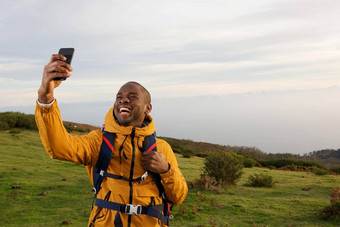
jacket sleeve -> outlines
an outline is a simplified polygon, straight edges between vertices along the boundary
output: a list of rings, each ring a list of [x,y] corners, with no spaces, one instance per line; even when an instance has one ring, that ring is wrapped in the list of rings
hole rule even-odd
[[[175,156],[170,146],[166,141],[158,139],[157,143],[157,147],[159,151],[163,153],[167,161],[170,165],[170,167],[169,171],[163,174],[160,174],[161,178],[162,178],[161,182],[164,188],[165,193],[168,200],[169,200],[176,205],[177,205],[181,204],[184,200],[188,192],[188,189],[186,181],[183,176],[178,166],[178,164]]]
[[[63,124],[59,109],[57,105],[57,100],[51,106],[45,107],[36,104],[35,114],[35,118],[38,128],[41,139],[45,149],[51,158],[55,159],[71,161],[80,164],[89,165],[93,165],[97,159],[102,139],[102,132],[99,130],[95,130],[86,135],[80,136],[74,136],[68,133]]]

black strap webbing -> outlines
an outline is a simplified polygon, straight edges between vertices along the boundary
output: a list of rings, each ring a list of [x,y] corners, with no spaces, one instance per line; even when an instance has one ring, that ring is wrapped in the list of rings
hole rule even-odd
[[[99,155],[98,160],[94,169],[93,174],[93,190],[96,195],[100,189],[103,177],[100,174],[101,171],[106,171],[109,164],[110,163],[113,151],[113,147],[115,134],[112,134],[104,131],[103,137],[103,141],[101,147]]]
[[[147,174],[147,172],[142,175],[142,176],[135,179],[130,180],[127,178],[123,176],[113,174],[106,172],[103,171],[101,174],[102,176],[111,178],[116,179],[125,180],[123,181],[131,182],[133,183],[142,181],[146,178]]]
[[[166,225],[168,226],[169,224],[169,220],[167,217],[163,216],[161,212],[163,211],[163,204],[159,204],[161,205],[149,206],[140,206],[141,210],[138,214],[142,214],[150,216],[158,219]],[[95,205],[102,208],[105,208],[117,211],[124,213],[126,213],[127,207],[132,205],[130,205],[122,204],[108,201],[99,199],[96,199],[96,203]]]

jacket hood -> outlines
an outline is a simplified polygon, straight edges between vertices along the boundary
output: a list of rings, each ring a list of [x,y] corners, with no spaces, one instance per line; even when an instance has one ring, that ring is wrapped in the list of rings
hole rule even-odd
[[[133,127],[131,126],[126,127],[122,126],[117,123],[115,117],[114,119],[113,107],[110,109],[106,115],[105,120],[105,131],[112,133],[120,134],[125,135],[130,135],[132,131]],[[148,123],[146,126],[142,127],[135,127],[135,135],[138,136],[145,136],[152,135],[156,130],[153,119],[150,115],[146,115],[146,120]]]

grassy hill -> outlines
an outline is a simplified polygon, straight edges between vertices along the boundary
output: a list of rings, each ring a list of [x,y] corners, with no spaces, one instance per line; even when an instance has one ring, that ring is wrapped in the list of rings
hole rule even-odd
[[[338,167],[340,167],[340,149],[334,150],[336,149],[325,149],[323,150],[310,152],[307,156],[310,157],[315,160],[318,160],[320,163],[329,168],[337,166]]]
[[[314,151],[304,155],[303,156],[295,154],[285,153],[284,154],[278,153],[273,154],[271,153],[265,153],[255,147],[235,146],[218,145],[205,142],[197,142],[190,140],[179,139],[164,137],[161,138],[165,139],[171,145],[175,153],[184,154],[194,155],[201,157],[205,157],[212,152],[233,152],[255,160],[260,163],[273,160],[282,160],[286,161],[289,160],[292,164],[299,165],[299,161],[305,161],[316,162],[324,167],[331,169],[336,169],[336,172],[340,173],[340,150],[330,149],[318,151]],[[18,128],[29,129],[37,129],[34,118],[34,115],[30,114],[25,114],[17,112],[0,112],[0,131],[5,130]],[[75,131],[81,133],[88,132],[93,129],[97,129],[99,128],[91,125],[64,121],[64,125],[69,132]],[[313,163],[308,163],[313,165]]]
[[[340,175],[325,175],[319,176],[311,173],[274,170],[259,168],[244,169],[244,174],[236,186],[228,189],[219,195],[215,192],[191,189],[184,203],[174,208],[173,213],[175,217],[171,222],[171,226],[340,226],[340,219],[324,221],[316,217],[317,211],[328,205],[331,198],[330,193],[331,189],[340,185]],[[37,131],[29,130],[9,130],[0,132],[0,226],[60,226],[62,222],[67,223],[71,226],[86,226],[91,209],[92,199],[91,186],[84,167],[79,165],[50,159],[42,145]],[[198,157],[182,158],[180,154],[176,154],[179,164],[184,176],[188,180],[199,178],[204,159]],[[277,185],[273,188],[256,188],[245,186],[249,176],[257,173],[263,173],[272,176]]]
[[[314,162],[318,165],[331,169],[336,167],[340,168],[340,149],[337,150],[333,149],[327,149],[318,151],[314,151],[304,155],[285,153],[267,153],[263,152],[256,147],[234,146],[213,144],[205,142],[196,142],[191,140],[170,138],[166,137],[161,137],[164,139],[169,143],[170,143],[175,153],[181,154],[186,149],[190,149],[193,155],[201,157],[206,157],[209,153],[214,152],[232,152],[248,157],[252,158],[260,163],[272,160],[289,160],[293,162]]]

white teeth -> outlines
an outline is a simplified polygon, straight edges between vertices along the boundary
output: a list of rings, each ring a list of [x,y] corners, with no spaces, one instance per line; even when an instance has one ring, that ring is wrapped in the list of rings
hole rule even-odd
[[[129,114],[130,110],[127,108],[122,107],[121,109],[120,107],[120,111],[119,109],[120,113],[124,112],[128,112]]]

